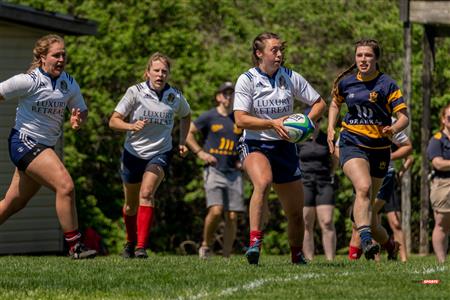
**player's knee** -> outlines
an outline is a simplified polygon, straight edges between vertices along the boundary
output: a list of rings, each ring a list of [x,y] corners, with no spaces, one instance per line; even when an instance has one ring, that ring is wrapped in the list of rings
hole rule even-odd
[[[75,189],[73,181],[70,178],[65,180],[57,187],[57,193],[59,193],[63,195],[71,197],[74,195]]]
[[[322,226],[320,227],[322,227],[322,231],[334,231],[334,224],[332,220],[325,220],[321,222]]]
[[[222,206],[216,205],[209,207],[208,213],[209,213],[212,217],[217,218],[221,216],[223,211],[223,210]]]
[[[149,205],[153,205],[154,203],[154,196],[152,192],[142,191],[140,193],[139,199],[140,197],[140,204]]]
[[[228,212],[226,215],[226,221],[232,223],[236,223],[238,218],[238,214],[235,212]]]

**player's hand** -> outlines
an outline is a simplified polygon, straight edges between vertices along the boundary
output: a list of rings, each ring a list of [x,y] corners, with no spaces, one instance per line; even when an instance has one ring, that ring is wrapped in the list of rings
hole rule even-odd
[[[272,120],[272,127],[282,139],[287,140],[289,140],[289,137],[288,132],[284,126],[283,124],[284,120],[288,118],[290,116],[285,116],[280,118]]]
[[[212,155],[202,150],[197,153],[198,157],[202,160],[208,165],[210,165],[215,166],[217,163],[217,158]]]
[[[189,151],[188,147],[185,145],[180,144],[179,147],[179,155],[184,158],[185,157],[186,157]]]
[[[394,126],[386,126],[382,129],[382,133],[391,140],[393,139],[393,137],[396,133],[396,132],[393,127]]]
[[[70,119],[70,121],[72,129],[77,130],[80,128],[82,121],[81,116],[81,112],[79,108],[75,109],[76,108],[72,108]]]
[[[327,131],[327,141],[330,151],[331,154],[333,154],[335,150],[334,138],[335,136],[335,129],[329,127]]]
[[[132,131],[136,132],[142,130],[148,122],[144,120],[139,120],[134,123],[130,125],[132,125],[130,129]]]

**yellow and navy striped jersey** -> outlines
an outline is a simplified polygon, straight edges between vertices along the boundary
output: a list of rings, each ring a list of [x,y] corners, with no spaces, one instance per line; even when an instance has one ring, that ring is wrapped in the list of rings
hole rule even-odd
[[[339,82],[337,96],[333,100],[340,106],[344,101],[349,109],[342,122],[342,128],[341,137],[356,145],[371,148],[389,148],[391,144],[391,140],[381,132],[385,126],[390,126],[392,121],[391,116],[398,111],[406,108],[406,106],[401,91],[393,79],[387,75],[378,71],[370,80],[362,80],[359,74],[352,74],[346,77]]]

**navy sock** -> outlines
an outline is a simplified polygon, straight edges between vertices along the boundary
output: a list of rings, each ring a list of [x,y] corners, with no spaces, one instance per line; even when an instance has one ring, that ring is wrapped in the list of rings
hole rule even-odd
[[[364,225],[357,228],[357,229],[359,233],[361,241],[361,245],[364,246],[372,243],[372,238],[370,226],[366,225]]]

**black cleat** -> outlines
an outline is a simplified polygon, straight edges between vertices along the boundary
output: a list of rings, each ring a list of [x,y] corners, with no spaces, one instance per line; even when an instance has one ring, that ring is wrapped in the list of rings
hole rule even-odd
[[[372,242],[363,246],[363,249],[362,247],[365,256],[367,260],[374,260],[376,255],[380,253],[380,246],[378,243],[374,243]]]
[[[308,261],[303,254],[302,250],[301,252],[300,250],[295,256],[291,258],[292,263],[298,265],[305,265],[309,262]]]
[[[88,249],[85,245],[80,242],[78,242],[69,252],[69,256],[73,259],[90,259],[95,257],[97,253],[97,251],[95,250]]]
[[[136,243],[134,242],[127,242],[125,245],[123,250],[121,256],[126,259],[135,258],[135,249]]]
[[[400,244],[396,241],[394,241],[394,249],[393,247],[392,251],[388,251],[388,257],[387,255],[388,260],[397,260],[398,255],[400,248]]]
[[[147,259],[148,257],[148,255],[145,249],[143,248],[137,248],[135,252],[134,253],[135,257],[141,259]]]

